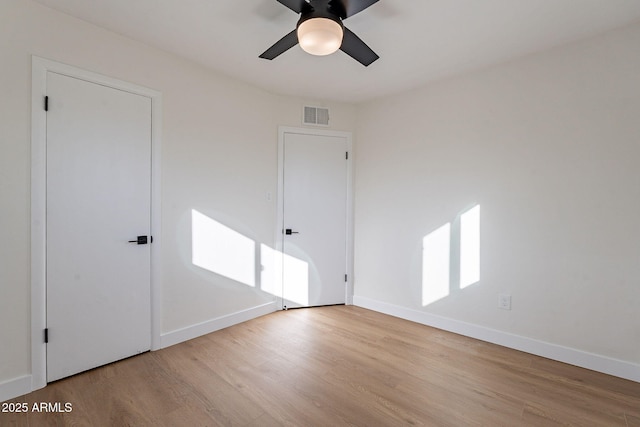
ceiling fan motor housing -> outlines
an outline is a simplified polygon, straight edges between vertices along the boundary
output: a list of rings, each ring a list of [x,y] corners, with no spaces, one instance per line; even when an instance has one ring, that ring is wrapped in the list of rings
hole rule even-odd
[[[300,18],[296,26],[297,29],[301,24],[310,19],[319,18],[324,18],[329,19],[339,24],[341,28],[344,28],[341,17],[338,13],[333,12],[331,7],[325,0],[326,7],[317,7],[309,6],[308,10],[303,10],[301,14]]]
[[[324,0],[304,4],[308,5],[302,8],[301,15],[296,27],[296,31],[301,48],[309,54],[320,56],[324,56],[332,53],[339,49],[342,44],[344,32],[344,28],[341,18],[331,10],[330,3]]]

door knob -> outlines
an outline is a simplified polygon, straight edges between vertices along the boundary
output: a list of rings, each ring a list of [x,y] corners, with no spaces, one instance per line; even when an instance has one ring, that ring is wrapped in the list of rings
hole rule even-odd
[[[299,234],[299,232],[295,231],[294,231],[291,229],[285,229],[285,234],[288,235],[295,234]]]
[[[137,239],[135,240],[131,240],[127,241],[130,243],[135,243],[139,245],[143,245],[148,243],[148,237],[146,236],[137,236]],[[151,236],[151,241],[152,243],[153,239]]]

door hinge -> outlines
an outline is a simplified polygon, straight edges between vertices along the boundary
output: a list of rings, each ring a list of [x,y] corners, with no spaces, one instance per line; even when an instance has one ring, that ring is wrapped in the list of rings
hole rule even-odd
[[[49,339],[48,328],[45,328],[44,331],[44,342],[47,343],[48,343]]]
[[[349,153],[347,150],[346,154],[345,158],[346,158],[347,161],[349,157]]]
[[[49,100],[48,96],[45,96],[44,99],[44,110],[47,111],[48,111]]]
[[[348,277],[346,273],[344,277],[345,277],[345,282],[349,281],[348,280]]]

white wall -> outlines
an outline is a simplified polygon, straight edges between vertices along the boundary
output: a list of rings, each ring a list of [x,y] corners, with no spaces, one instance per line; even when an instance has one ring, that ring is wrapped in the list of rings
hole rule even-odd
[[[191,265],[191,209],[196,209],[260,243],[273,246],[277,179],[277,125],[300,126],[302,104],[325,105],[332,109],[332,128],[349,131],[355,129],[355,106],[273,95],[160,51],[51,10],[27,0],[3,0],[0,4],[0,378],[0,386],[30,373],[30,131],[31,55],[36,55],[158,90],[163,96],[162,163],[162,332],[167,333],[249,309],[273,300],[273,296]]]
[[[502,332],[629,363],[640,379],[640,219],[640,54],[640,24],[580,42],[362,105],[359,109],[355,161],[355,299],[433,317]],[[481,204],[481,280],[462,290],[454,288],[449,296],[422,307],[422,238],[475,204]],[[499,292],[512,295],[512,311],[496,308]]]

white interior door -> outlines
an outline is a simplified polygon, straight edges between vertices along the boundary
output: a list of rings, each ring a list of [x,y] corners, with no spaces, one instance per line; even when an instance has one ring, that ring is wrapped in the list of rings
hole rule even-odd
[[[339,304],[346,303],[346,284],[347,262],[346,252],[347,234],[347,137],[285,132],[283,144],[283,228],[282,241],[283,263],[283,304],[285,308]]]
[[[48,342],[47,347],[47,381],[51,381],[149,350],[151,334],[150,313],[150,244],[137,244],[137,236],[150,236],[151,134],[151,102],[150,98],[48,71],[47,76],[47,93],[49,100],[46,135],[47,153],[47,200],[46,273]]]

